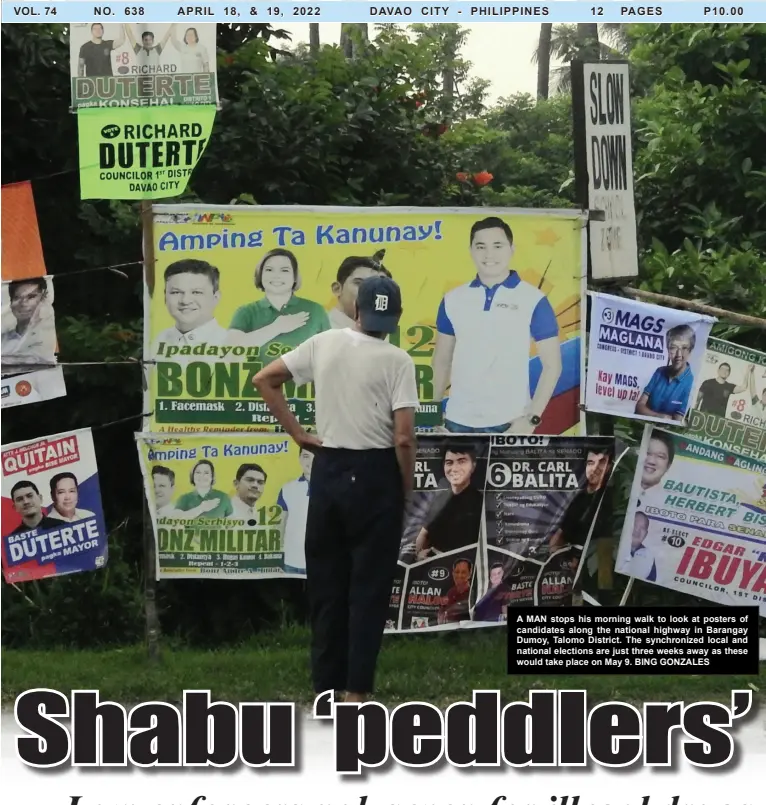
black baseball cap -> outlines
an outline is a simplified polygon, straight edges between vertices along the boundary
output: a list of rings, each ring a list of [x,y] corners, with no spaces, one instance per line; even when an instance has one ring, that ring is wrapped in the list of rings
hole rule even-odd
[[[401,292],[396,282],[385,276],[368,277],[360,284],[357,297],[357,305],[361,327],[366,331],[373,332],[393,333],[397,328],[402,312]]]

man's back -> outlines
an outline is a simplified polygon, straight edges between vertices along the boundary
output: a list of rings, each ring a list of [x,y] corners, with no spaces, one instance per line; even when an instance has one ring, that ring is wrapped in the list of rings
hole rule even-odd
[[[326,331],[310,339],[283,357],[296,383],[315,382],[317,432],[325,447],[355,449],[385,449],[393,446],[393,411],[404,407],[417,407],[418,400],[413,361],[406,352],[384,340],[349,329]]]

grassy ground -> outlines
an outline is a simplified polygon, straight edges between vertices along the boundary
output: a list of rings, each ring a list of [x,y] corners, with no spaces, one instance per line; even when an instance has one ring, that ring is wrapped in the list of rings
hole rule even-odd
[[[296,628],[267,635],[233,650],[209,651],[164,647],[159,664],[149,664],[143,646],[99,651],[47,651],[3,650],[2,655],[2,703],[8,706],[22,691],[40,686],[68,693],[72,689],[100,689],[102,698],[129,704],[147,699],[178,701],[184,689],[210,689],[214,697],[232,701],[295,701],[310,705],[312,698],[308,671],[307,632]],[[440,706],[469,698],[473,689],[500,690],[505,700],[526,699],[529,688],[587,689],[593,702],[620,699],[632,702],[710,700],[729,701],[731,689],[751,687],[762,702],[766,702],[766,664],[762,663],[760,676],[663,675],[647,672],[643,675],[595,675],[507,676],[505,672],[505,630],[489,630],[445,634],[386,637],[379,667],[377,698],[389,705],[408,700],[425,700]]]

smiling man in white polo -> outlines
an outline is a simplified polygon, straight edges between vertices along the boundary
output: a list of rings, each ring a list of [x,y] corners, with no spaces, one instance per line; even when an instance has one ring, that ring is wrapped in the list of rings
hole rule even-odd
[[[493,216],[473,223],[470,235],[470,250],[478,275],[470,282],[451,290],[444,297],[438,310],[436,343],[432,362],[434,373],[434,400],[441,401],[450,385],[444,424],[448,431],[458,433],[532,433],[539,424],[561,374],[562,364],[558,325],[554,311],[544,293],[522,279],[510,266],[514,251],[512,230],[504,220]],[[542,370],[533,398],[530,393],[529,374],[530,346],[532,339],[536,344]]]

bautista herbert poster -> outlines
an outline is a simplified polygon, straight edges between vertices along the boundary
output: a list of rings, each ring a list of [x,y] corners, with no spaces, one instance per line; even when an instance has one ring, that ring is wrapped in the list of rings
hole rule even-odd
[[[90,428],[2,446],[2,562],[5,581],[15,583],[101,568],[106,565],[108,552],[107,533],[104,520],[93,441]]]
[[[761,616],[766,616],[766,461],[743,457],[684,436],[647,426],[644,433],[619,548],[616,568],[618,572],[722,604],[759,606]]]
[[[318,332],[352,325],[357,287],[366,276],[389,274],[401,285],[404,311],[400,327],[390,338],[409,352],[416,365],[421,405],[417,423],[421,427],[445,426],[450,432],[496,432],[579,433],[584,235],[581,214],[577,211],[490,209],[239,207],[158,206],[154,208],[155,283],[145,294],[145,357],[149,364],[148,409],[154,412],[149,428],[154,432],[273,429],[276,424],[252,386],[252,377],[261,367]],[[310,385],[286,390],[303,425],[314,423],[313,391]]]
[[[123,23],[95,21],[90,23],[74,23],[70,25],[70,61],[72,92],[72,108],[76,110],[89,107],[142,107],[172,105],[215,105],[218,100],[216,77],[216,24],[188,26],[182,23]]]
[[[670,309],[605,294],[591,293],[592,302],[586,392],[586,406],[589,411],[617,416],[669,423],[682,424],[693,401],[692,394],[703,363],[707,339],[715,319],[699,314]]]
[[[766,455],[766,353],[716,339],[710,339],[701,372],[700,382],[689,417],[687,432],[692,437],[743,456],[759,459]]]

